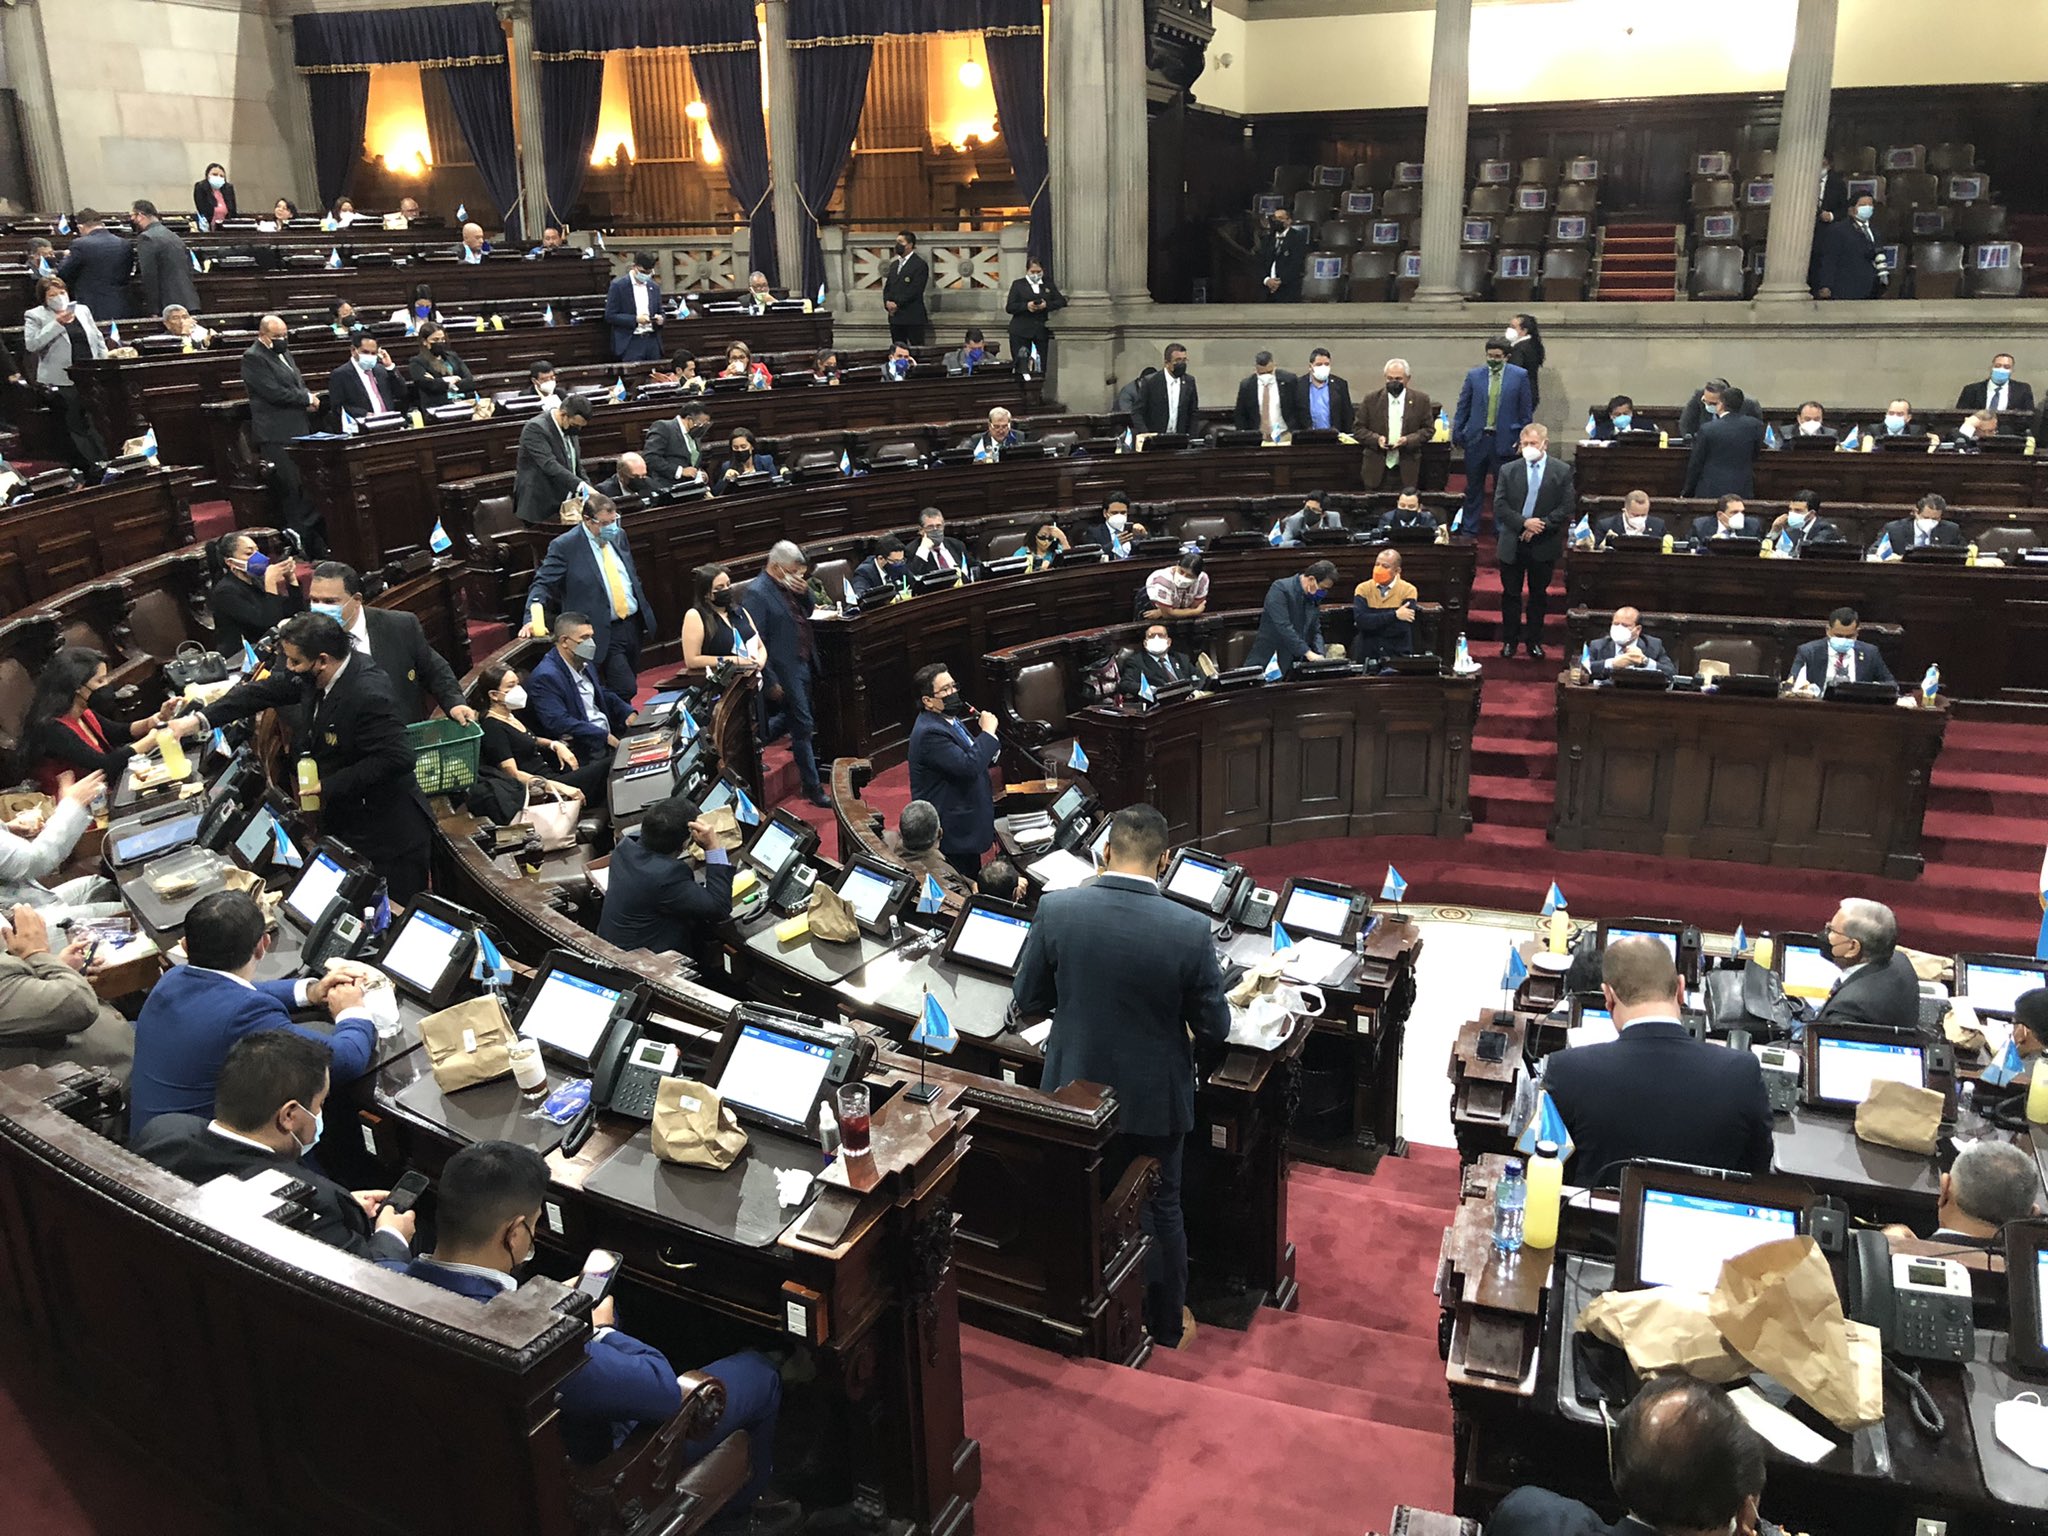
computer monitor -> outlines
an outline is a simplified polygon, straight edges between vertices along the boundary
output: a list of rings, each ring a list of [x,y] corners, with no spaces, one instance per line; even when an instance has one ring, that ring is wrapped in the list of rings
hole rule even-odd
[[[401,923],[397,924],[379,965],[400,990],[429,1008],[445,1007],[468,974],[475,945],[475,915],[435,896],[417,896]]]
[[[2048,1377],[2048,1219],[2012,1223],[2006,1230],[2005,1253],[2009,1292],[2010,1333],[2006,1358],[2012,1370],[2037,1378]]]
[[[837,894],[851,906],[857,922],[863,931],[878,936],[886,935],[892,918],[899,919],[919,888],[919,883],[906,871],[865,855],[857,855],[848,865],[837,887]]]
[[[756,1020],[740,1024],[713,1087],[738,1116],[762,1120],[796,1135],[804,1134],[816,1105],[824,1091],[836,1052],[824,1041],[777,1027],[772,1021]]]
[[[1055,800],[1049,811],[1050,821],[1061,827],[1072,821],[1088,807],[1090,798],[1085,787],[1074,783]]]
[[[204,813],[198,809],[147,822],[110,840],[107,850],[107,861],[114,868],[127,867],[189,844],[197,837]]]
[[[1679,955],[1680,941],[1685,925],[1681,920],[1631,919],[1602,920],[1597,924],[1596,945],[1603,950],[1608,944],[1622,939],[1648,937],[1661,941],[1676,965]]]
[[[1087,840],[1087,851],[1089,857],[1098,869],[1102,868],[1106,861],[1106,849],[1112,830],[1114,817],[1105,815],[1100,824]]]
[[[1781,935],[1776,953],[1777,965],[1784,990],[1788,997],[1817,1002],[1828,998],[1841,973],[1821,941],[1806,935]]]
[[[1738,1174],[1655,1163],[1631,1163],[1622,1168],[1615,1289],[1667,1286],[1709,1292],[1717,1285],[1723,1262],[1767,1243],[1792,1238],[1806,1232],[1813,1198],[1811,1189],[1796,1180],[1748,1177]]]
[[[341,899],[351,871],[327,850],[319,849],[310,852],[300,873],[285,897],[283,912],[300,927],[309,931],[317,926],[333,905]]]
[[[979,894],[966,902],[942,950],[944,957],[965,966],[1003,977],[1014,977],[1017,963],[1032,926],[1032,917],[1020,906]]]
[[[562,950],[550,950],[521,1000],[517,1031],[578,1072],[589,1071],[615,1020],[630,1017],[646,994],[635,976],[587,961]]]
[[[818,846],[818,833],[800,819],[783,810],[778,810],[765,820],[745,851],[744,860],[766,883],[771,885],[795,863]]]
[[[1162,881],[1161,890],[1170,898],[1205,914],[1217,912],[1217,898],[1226,894],[1241,872],[1227,860],[1192,848],[1183,848],[1175,854]]]
[[[1278,902],[1276,920],[1292,934],[1313,936],[1342,944],[1351,944],[1369,912],[1369,898],[1357,888],[1329,881],[1294,876],[1284,886]]]
[[[279,823],[269,804],[259,804],[229,839],[227,852],[239,867],[252,871],[262,871],[276,858]]]
[[[1915,1040],[1901,1040],[1893,1031],[1855,1026],[1815,1023],[1805,1031],[1805,1102],[1814,1107],[1853,1110],[1866,1101],[1877,1082],[1894,1081],[1927,1087],[1927,1070],[1923,1047]]]
[[[732,805],[735,801],[734,785],[728,780],[719,777],[711,786],[700,801],[700,812],[706,813]]]
[[[2048,962],[2016,956],[1989,954],[1964,954],[1957,957],[1958,994],[1967,999],[1976,1012],[2010,1018],[2014,1014],[2019,995],[2048,985]]]

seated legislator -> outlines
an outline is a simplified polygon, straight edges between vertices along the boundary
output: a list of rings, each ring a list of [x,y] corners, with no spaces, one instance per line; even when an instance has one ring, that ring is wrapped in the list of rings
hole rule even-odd
[[[1031,435],[1014,426],[1011,412],[1005,407],[998,406],[989,411],[987,430],[970,441],[969,445],[976,459],[985,462],[1000,462],[1006,455],[1023,448],[1034,446],[1036,441]]]
[[[180,337],[185,343],[185,352],[206,348],[214,342],[214,333],[198,321],[185,305],[174,303],[165,306],[162,312],[162,322],[165,334]]]
[[[2023,1075],[2028,1075],[2048,1052],[2048,988],[2036,988],[2024,993],[2016,1000],[2013,1027],[2013,1044],[2022,1064]]]
[[[469,367],[454,351],[444,327],[435,321],[420,328],[418,350],[407,366],[407,374],[421,410],[475,399],[477,395],[476,381]]]
[[[656,495],[662,486],[650,475],[646,460],[642,454],[629,450],[618,455],[613,474],[598,483],[596,490],[598,494],[616,500],[629,496],[646,500]]]
[[[1611,1439],[1610,1476],[1615,1496],[1627,1513],[1611,1526],[1585,1504],[1531,1484],[1516,1488],[1503,1497],[1485,1523],[1486,1536],[1754,1536],[1779,1534],[1758,1512],[1766,1477],[1766,1446],[1721,1388],[1675,1373],[1661,1373],[1646,1381],[1615,1421]]]
[[[1895,682],[1878,647],[1858,639],[1860,621],[1855,609],[1844,607],[1830,612],[1827,637],[1804,643],[1795,652],[1788,679],[1797,682],[1803,674],[1806,684],[1815,691],[1833,682]]]
[[[1589,417],[1589,439],[1596,441],[1612,441],[1617,435],[1630,431],[1657,431],[1655,423],[1637,414],[1633,400],[1625,395],[1616,395],[1610,399],[1604,408],[1593,412]]]
[[[1118,659],[1118,693],[1132,699],[1139,695],[1141,679],[1149,682],[1155,690],[1191,681],[1195,675],[1193,664],[1185,653],[1174,649],[1167,625],[1155,622],[1146,627],[1140,648],[1125,650]]]
[[[960,539],[946,535],[944,511],[934,506],[927,506],[920,511],[917,541],[910,549],[908,560],[910,576],[917,578],[941,572],[970,572],[973,562],[965,544]]]
[[[1024,541],[1012,553],[1012,558],[1022,556],[1027,560],[1026,570],[1033,573],[1051,568],[1058,556],[1072,550],[1071,542],[1054,517],[1047,516],[1039,519],[1030,529]]]
[[[1543,1081],[1576,1147],[1564,1174],[1568,1182],[1589,1187],[1612,1187],[1623,1164],[1638,1158],[1660,1159],[1764,1175],[1772,1169],[1772,1116],[1758,1059],[1695,1040],[1681,1021],[1682,985],[1669,950],[1655,937],[1634,937],[1609,942],[1602,957],[1602,993],[1620,1036],[1615,1041],[1565,1049],[1546,1058]]]
[[[478,716],[467,704],[451,666],[428,642],[418,616],[400,610],[372,607],[365,602],[363,578],[351,565],[327,560],[315,566],[308,590],[309,610],[334,618],[347,631],[356,654],[369,656],[383,672],[404,721],[423,721],[435,706],[460,724],[474,724]]]
[[[1410,528],[1436,530],[1438,524],[1434,513],[1421,507],[1419,488],[1412,485],[1405,486],[1398,494],[1396,506],[1383,514],[1377,526],[1380,532]]]
[[[130,1150],[196,1185],[224,1176],[246,1179],[269,1170],[283,1171],[310,1187],[299,1201],[314,1213],[314,1224],[301,1229],[307,1236],[371,1261],[408,1262],[416,1215],[380,1209],[389,1190],[349,1191],[302,1161],[319,1141],[331,1086],[326,1045],[290,1030],[271,1029],[240,1037],[229,1049],[219,1071],[211,1117],[198,1113],[159,1114],[131,1141]]]
[[[78,916],[114,916],[125,910],[120,902],[102,899],[112,893],[110,884],[96,875],[80,876],[52,887],[42,884],[46,877],[63,867],[86,830],[93,825],[92,802],[110,787],[104,774],[93,772],[82,775],[55,796],[55,803],[44,820],[34,811],[24,812],[0,826],[0,911],[24,904],[38,909],[47,921],[64,922]]]
[[[1835,439],[1836,433],[1827,426],[1825,408],[1820,401],[1808,400],[1800,404],[1788,435],[1800,437],[1824,437]]]
[[[518,1288],[516,1273],[534,1258],[549,1182],[548,1165],[538,1152],[515,1142],[486,1141],[464,1146],[444,1164],[436,1191],[437,1240],[430,1255],[387,1267],[485,1304]],[[615,1299],[609,1296],[589,1313],[593,1329],[583,1366],[566,1378],[556,1393],[562,1435],[571,1459],[585,1464],[603,1460],[643,1422],[666,1420],[681,1409],[676,1371],[659,1351],[615,1327]],[[792,1502],[768,1494],[782,1387],[775,1366],[751,1350],[702,1367],[726,1386],[726,1408],[711,1436],[683,1443],[681,1460],[692,1465],[732,1433],[748,1433],[751,1476],[722,1517],[751,1517],[741,1528],[757,1536],[784,1536],[798,1528],[802,1515]]]
[[[1300,547],[1308,529],[1343,531],[1346,527],[1342,513],[1334,508],[1327,507],[1324,492],[1311,491],[1304,494],[1302,507],[1278,521],[1269,534],[1269,542],[1276,547]]]
[[[1650,512],[1651,502],[1647,493],[1638,489],[1627,493],[1622,511],[1618,514],[1603,518],[1594,526],[1595,541],[1602,542],[1616,536],[1664,538],[1668,530],[1664,519]]]
[[[482,669],[479,679],[486,690],[487,710],[479,722],[482,732],[479,744],[479,768],[504,775],[518,785],[522,804],[530,786],[538,782],[552,788],[559,796],[603,804],[610,772],[610,755],[579,768],[574,750],[564,741],[535,735],[518,716],[528,705],[528,695],[517,672],[505,662],[491,662]]]
[[[621,838],[613,851],[598,932],[601,938],[622,948],[685,954],[716,975],[716,929],[729,913],[734,872],[728,856],[695,803],[677,794],[654,803],[633,833]],[[702,877],[684,853],[693,845],[702,852]]]
[[[1822,502],[1818,492],[1803,488],[1788,501],[1787,510],[1774,520],[1765,535],[1767,546],[1774,555],[1797,558],[1809,544],[1840,544],[1847,541],[1839,526],[1820,517]]]
[[[727,346],[725,364],[717,377],[745,379],[748,391],[773,389],[773,375],[764,362],[754,358],[747,343],[736,340]]]
[[[257,641],[302,607],[304,600],[298,584],[297,560],[289,558],[272,561],[248,534],[236,532],[222,535],[208,545],[207,561],[213,579],[207,594],[215,628],[214,648],[234,666],[241,656],[245,642]]]
[[[1947,516],[1949,508],[1945,498],[1931,492],[1920,497],[1912,516],[1894,520],[1886,524],[1878,542],[1878,549],[1899,556],[1905,549],[1931,546],[1961,549],[1966,544],[1959,524]]]
[[[1247,666],[1261,668],[1276,662],[1283,676],[1302,660],[1322,660],[1323,654],[1319,603],[1334,587],[1337,575],[1335,563],[1322,559],[1298,575],[1282,576],[1271,583],[1263,602],[1259,627],[1245,660]]]
[[[1030,897],[1029,881],[1007,857],[998,857],[983,866],[976,879],[976,887],[980,894],[1024,905]]]
[[[548,610],[577,612],[606,618],[603,624],[593,629],[594,654],[590,664],[611,691],[625,698],[634,697],[642,641],[655,631],[654,617],[615,502],[605,495],[593,494],[582,501],[580,521],[552,540],[526,595],[530,635],[539,639],[548,633],[545,621]]]
[[[990,359],[981,327],[975,326],[966,328],[961,346],[942,355],[942,365],[949,374],[971,373]]]
[[[756,452],[754,435],[746,428],[737,428],[729,435],[729,455],[711,476],[715,494],[725,494],[739,488],[736,483],[743,476],[754,474],[773,476],[779,471],[771,455]]]
[[[109,672],[102,653],[84,646],[65,646],[44,664],[20,730],[23,757],[41,791],[55,797],[69,778],[98,772],[117,783],[129,760],[140,750],[148,751],[153,728],[169,715],[167,709],[129,721],[108,694]]]
[[[1355,587],[1352,605],[1353,631],[1351,658],[1358,661],[1374,660],[1384,656],[1412,654],[1418,589],[1402,577],[1402,557],[1396,549],[1383,549],[1377,552],[1371,575]]]
[[[1001,752],[996,716],[988,710],[974,711],[943,662],[921,667],[913,680],[921,706],[912,726],[908,749],[911,796],[934,806],[941,820],[940,854],[964,876],[972,877],[994,839],[994,804],[989,772]]]
[[[675,385],[686,394],[703,394],[708,387],[708,380],[700,374],[696,358],[689,350],[680,348],[668,357],[652,363],[646,381],[647,386]]]
[[[2008,1142],[1977,1141],[1962,1148],[1948,1172],[1941,1174],[1935,1230],[1929,1236],[1932,1242],[1990,1249],[2001,1237],[2004,1227],[2037,1214],[2041,1181],[2031,1157],[2018,1146]],[[1889,1238],[1917,1237],[1908,1226],[1894,1224],[1885,1229]]]
[[[892,342],[890,353],[882,365],[881,382],[904,382],[912,378],[916,364],[909,345],[901,341]]]
[[[1991,359],[1988,377],[1967,384],[1959,392],[1954,409],[1961,411],[1989,410],[2009,422],[2005,430],[2012,432],[2020,430],[2036,416],[2034,392],[2030,383],[2012,378],[2016,360],[2012,354],[2000,352]]]
[[[1200,550],[1187,550],[1182,553],[1174,565],[1155,570],[1146,578],[1145,591],[1148,607],[1144,615],[1148,619],[1186,619],[1200,616],[1206,608],[1211,581],[1204,568],[1204,557]]]
[[[896,829],[885,833],[884,845],[893,861],[914,874],[931,876],[949,894],[971,895],[975,888],[973,882],[950,864],[939,850],[941,823],[937,809],[927,801],[913,799],[905,805]]]
[[[594,663],[596,644],[589,616],[571,609],[557,614],[553,628],[554,644],[528,675],[528,692],[533,720],[544,735],[567,742],[581,765],[609,764],[618,740],[617,733],[625,729],[632,716],[632,701],[608,689]]]
[[[354,332],[354,349],[349,358],[333,369],[328,377],[330,401],[355,422],[372,415],[403,411],[408,403],[409,391],[387,351],[375,336],[365,331]]]
[[[1696,518],[1692,524],[1691,537],[1695,545],[1720,538],[1762,538],[1764,530],[1760,520],[1747,515],[1745,498],[1741,495],[1730,493],[1719,496],[1715,513]]]
[[[811,377],[814,386],[836,387],[842,383],[842,375],[836,350],[826,346],[815,353]]]
[[[1613,613],[1608,634],[1591,642],[1588,648],[1590,662],[1595,676],[1630,669],[1652,670],[1668,677],[1675,675],[1675,665],[1661,641],[1643,632],[1638,608],[1626,605]]]
[[[693,571],[694,600],[683,621],[681,641],[684,667],[706,673],[723,660],[748,670],[759,670],[765,659],[765,646],[750,614],[741,606],[728,569],[712,562]]]
[[[1714,419],[1720,414],[1725,396],[1731,389],[1726,379],[1711,379],[1694,392],[1681,412],[1678,431],[1680,436],[1689,437],[1696,435],[1707,421]],[[1740,406],[1730,405],[1729,409],[1752,417],[1760,422],[1764,419],[1761,402],[1737,392]]]
[[[1145,526],[1131,518],[1131,499],[1122,491],[1114,491],[1106,498],[1100,517],[1083,525],[1080,535],[1081,542],[1095,544],[1110,559],[1128,559],[1133,552],[1134,541],[1145,536],[1148,531]]]
[[[1883,421],[1863,428],[1862,436],[1867,439],[1890,437],[1918,437],[1924,440],[1928,436],[1916,426],[1910,401],[1901,397],[1889,401]]]
[[[909,579],[910,571],[903,541],[895,535],[885,534],[877,538],[874,554],[855,567],[849,582],[854,599],[865,606],[878,597],[883,604],[892,600],[902,592]]]
[[[581,471],[580,433],[593,417],[593,408],[585,395],[569,394],[553,412],[543,410],[522,424],[516,446],[514,485],[515,513],[523,523],[541,526],[560,526],[562,503],[572,497],[587,497],[594,490]]]
[[[1918,1031],[1920,1016],[1919,980],[1910,959],[1897,948],[1898,929],[1895,914],[1884,904],[1860,898],[1845,898],[1823,931],[1824,948],[1842,973],[1817,1011],[1816,1022],[1860,1023],[1904,1031]]]
[[[98,997],[92,982],[91,940],[74,938],[52,953],[49,926],[37,908],[23,904],[0,916],[0,935],[6,947],[0,954],[0,1069],[26,1064],[50,1065],[63,1061],[104,1069],[124,1081],[129,1077],[133,1046],[133,1028],[129,1021]]]
[[[1754,462],[1765,446],[1765,423],[1741,409],[1747,403],[1742,391],[1732,386],[1722,393],[1720,415],[1704,420],[1692,442],[1682,495],[1703,498],[1732,493],[1746,497],[1754,494]]]
[[[1972,454],[1981,452],[1985,443],[1998,435],[2000,428],[1998,415],[1988,410],[1980,410],[1960,421],[1957,431],[1945,438],[1942,447],[1959,453]]]
[[[679,484],[707,479],[708,467],[702,462],[711,421],[709,413],[700,406],[691,405],[678,412],[675,416],[662,418],[649,425],[643,438],[643,454],[650,476],[664,484]]]
[[[289,1030],[329,1051],[329,1068],[336,1085],[352,1082],[367,1069],[376,1045],[375,1026],[358,983],[334,977],[253,981],[255,968],[272,946],[263,911],[247,892],[220,891],[200,899],[187,915],[184,932],[187,963],[172,968],[151,990],[135,1022],[134,1064],[130,1087],[130,1132],[139,1133],[160,1114],[214,1115],[217,1082],[227,1052],[243,1037],[267,1030]],[[335,1022],[331,1039],[293,1023],[293,1008],[324,1007]]]

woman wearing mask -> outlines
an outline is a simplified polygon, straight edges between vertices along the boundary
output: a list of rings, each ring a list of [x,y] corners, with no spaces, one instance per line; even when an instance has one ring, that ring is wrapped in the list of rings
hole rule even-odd
[[[227,177],[224,166],[217,162],[208,165],[203,175],[194,185],[193,194],[195,212],[204,229],[217,229],[223,221],[238,216],[235,189]]]
[[[480,676],[488,692],[488,708],[480,720],[479,762],[516,781],[524,788],[541,782],[563,797],[589,801],[603,798],[612,764],[603,758],[580,768],[572,749],[563,741],[541,738],[517,718],[528,702],[520,675],[504,662],[487,664]]]
[[[389,317],[391,323],[419,327],[431,321],[439,322],[441,318],[432,298],[430,284],[420,283],[415,286],[409,303],[394,310]]]
[[[776,473],[776,466],[771,456],[755,452],[755,441],[747,429],[737,429],[730,436],[728,459],[713,476],[714,490],[719,495],[738,488],[737,483],[741,476],[753,473],[762,473],[772,476]]]
[[[695,569],[695,599],[684,617],[681,639],[684,668],[706,674],[721,661],[730,660],[743,668],[758,669],[766,652],[752,618],[738,604],[728,570],[719,564],[707,564]]]
[[[1032,529],[1025,542],[1013,552],[1013,556],[1027,557],[1027,572],[1036,572],[1049,569],[1059,554],[1067,552],[1071,547],[1068,538],[1053,519],[1047,518],[1039,521]]]
[[[260,638],[303,606],[296,563],[291,557],[271,561],[248,533],[236,532],[221,536],[209,546],[208,559],[215,577],[209,593],[209,605],[214,621],[214,649],[235,665],[240,659],[245,642]]]
[[[1540,371],[1545,359],[1545,351],[1536,319],[1530,314],[1516,314],[1511,318],[1505,333],[1510,346],[1508,360],[1511,365],[1523,368],[1529,377],[1532,412],[1540,406]]]
[[[69,371],[74,361],[106,357],[106,343],[87,306],[73,301],[62,277],[40,278],[35,285],[37,303],[23,317],[23,343],[26,356],[34,361],[35,382],[57,393],[75,467],[90,474],[109,455],[85,413]]]
[[[116,782],[130,758],[149,747],[139,744],[168,714],[169,706],[131,722],[117,713],[106,696],[110,676],[102,653],[84,646],[63,647],[43,668],[22,728],[23,761],[43,792],[56,796],[66,776],[81,778],[98,771]]]
[[[748,389],[772,389],[773,377],[765,365],[752,359],[750,349],[746,343],[736,341],[727,346],[726,363],[719,376],[723,378],[745,378]]]
[[[348,228],[358,218],[351,198],[343,197],[336,200],[331,209],[331,216],[335,224],[341,228]]]
[[[475,380],[467,364],[448,347],[445,327],[431,322],[421,328],[418,338],[419,349],[408,365],[408,374],[423,409],[476,398]]]

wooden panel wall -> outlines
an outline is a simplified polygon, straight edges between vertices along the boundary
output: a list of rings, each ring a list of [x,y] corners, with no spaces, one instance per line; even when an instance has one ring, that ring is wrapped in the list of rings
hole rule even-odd
[[[916,37],[885,37],[876,43],[853,156],[832,204],[835,215],[854,228],[930,227],[931,206],[924,165],[929,138],[925,39]]]
[[[633,167],[622,174],[593,168],[584,199],[621,222],[729,222],[737,216],[723,167],[706,166],[697,158],[697,141],[684,108],[699,96],[689,57],[684,50],[660,50],[629,55],[627,64],[635,153]]]

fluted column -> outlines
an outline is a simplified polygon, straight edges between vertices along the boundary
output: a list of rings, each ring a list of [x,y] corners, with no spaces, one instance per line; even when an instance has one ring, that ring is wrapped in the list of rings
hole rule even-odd
[[[804,276],[801,202],[798,187],[798,110],[794,57],[789,45],[789,0],[764,0],[765,28],[764,49],[772,191],[780,285],[794,294],[802,292]]]
[[[57,121],[45,39],[42,0],[22,0],[0,11],[0,28],[4,28],[5,50],[10,85],[16,90],[24,150],[30,182],[30,208],[53,214],[71,209],[71,192]]]
[[[1757,297],[1763,300],[1796,300],[1810,297],[1807,276],[1817,220],[1818,191],[1827,137],[1839,0],[1799,0],[1785,89],[1773,179],[1775,188],[1768,228],[1765,276]]]
[[[538,244],[540,228],[547,222],[546,169],[541,90],[541,70],[535,58],[533,0],[516,0],[510,8],[511,38],[510,64],[516,85],[516,116],[521,184],[520,212],[525,241]]]
[[[1146,51],[1143,0],[1093,0],[1087,4],[1058,4],[1049,9],[1048,145],[1055,228],[1053,277],[1070,300],[1145,298],[1149,240]]]
[[[1470,69],[1469,64],[1472,0],[1437,0],[1427,107],[1421,223],[1422,274],[1413,301],[1452,303],[1463,299],[1456,279],[1465,181]]]

